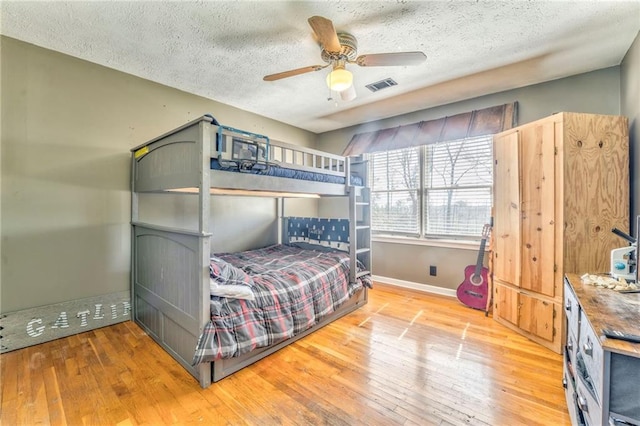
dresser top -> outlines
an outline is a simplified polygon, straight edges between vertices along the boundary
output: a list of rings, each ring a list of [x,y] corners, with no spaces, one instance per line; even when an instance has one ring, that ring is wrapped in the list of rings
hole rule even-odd
[[[575,274],[565,274],[574,292],[594,331],[600,338],[603,349],[640,358],[640,344],[614,339],[607,338],[602,335],[602,329],[618,330],[625,333],[640,335],[640,293],[622,293],[609,289],[583,284],[579,276]]]

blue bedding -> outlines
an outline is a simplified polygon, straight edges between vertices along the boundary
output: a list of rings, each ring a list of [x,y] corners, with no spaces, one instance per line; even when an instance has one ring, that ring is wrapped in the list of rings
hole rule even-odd
[[[269,165],[269,167],[264,170],[242,170],[242,173],[247,173],[280,177],[328,183],[345,184],[345,180],[343,177],[319,173],[292,169],[280,167],[276,165]],[[216,170],[222,170],[235,172],[239,172],[238,168],[230,167],[224,167],[220,165],[217,159],[211,157],[211,169]],[[356,175],[351,175],[351,185],[362,186],[363,184],[362,178]]]

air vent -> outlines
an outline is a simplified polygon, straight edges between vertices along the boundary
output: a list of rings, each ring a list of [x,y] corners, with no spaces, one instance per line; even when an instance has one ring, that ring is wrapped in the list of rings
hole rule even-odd
[[[397,85],[397,82],[390,78],[389,78],[373,83],[369,84],[364,87],[366,87],[373,92],[376,92],[383,89],[393,86]]]

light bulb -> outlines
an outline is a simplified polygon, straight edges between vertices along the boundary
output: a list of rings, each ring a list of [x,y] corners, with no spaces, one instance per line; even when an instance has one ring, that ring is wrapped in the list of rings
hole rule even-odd
[[[349,88],[352,84],[353,78],[352,73],[343,68],[337,67],[327,76],[327,84],[330,89],[334,91],[341,92]]]

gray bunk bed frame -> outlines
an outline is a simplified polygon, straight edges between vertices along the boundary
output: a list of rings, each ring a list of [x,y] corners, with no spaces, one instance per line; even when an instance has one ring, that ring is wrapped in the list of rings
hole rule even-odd
[[[270,141],[269,158],[278,159],[278,166],[332,174],[345,177],[345,184],[325,183],[210,169],[210,159],[220,155],[216,148],[216,138],[219,131],[224,137],[247,136],[214,124],[210,116],[203,116],[132,149],[131,175],[132,211],[132,258],[131,281],[132,319],[205,387],[251,364],[367,303],[367,289],[363,288],[331,315],[303,333],[270,347],[262,348],[235,358],[217,360],[213,362],[191,365],[198,339],[210,316],[210,296],[209,267],[212,243],[210,229],[210,196],[217,193],[231,193],[235,190],[250,191],[252,195],[281,198],[277,209],[279,243],[287,231],[282,216],[282,199],[297,194],[317,194],[321,196],[349,197],[351,283],[371,270],[369,189],[366,185],[366,161],[334,155],[299,146]],[[139,193],[196,193],[199,207],[198,229],[178,229],[139,221]],[[364,187],[351,185],[351,172],[356,170],[365,182]],[[363,263],[366,270],[357,272],[356,259]]]

